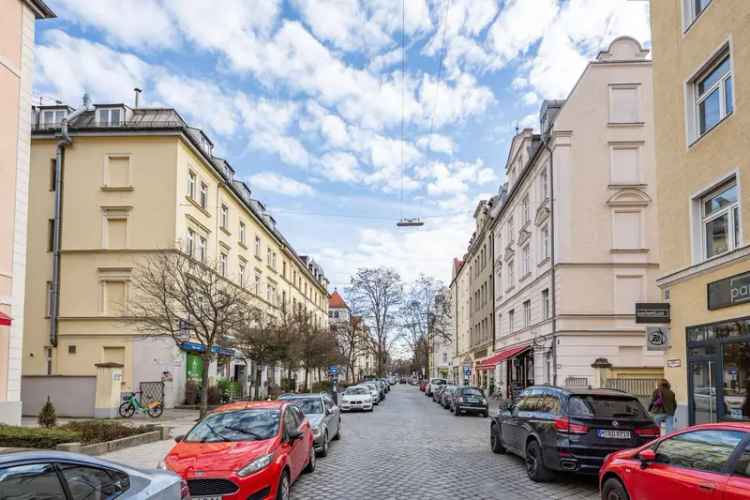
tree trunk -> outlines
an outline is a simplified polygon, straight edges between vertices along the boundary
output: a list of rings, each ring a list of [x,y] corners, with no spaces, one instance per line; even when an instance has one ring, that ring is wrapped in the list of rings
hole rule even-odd
[[[305,372],[304,387],[305,391],[308,391],[309,369],[306,363],[305,368]]]
[[[260,387],[262,380],[262,369],[260,365],[256,365],[255,374],[254,400],[258,400],[260,396]]]
[[[200,419],[204,418],[207,413],[208,400],[207,402],[208,392],[209,377],[208,375],[211,358],[210,354],[203,357],[204,366],[203,367],[202,376],[201,395],[199,408],[200,414]]]

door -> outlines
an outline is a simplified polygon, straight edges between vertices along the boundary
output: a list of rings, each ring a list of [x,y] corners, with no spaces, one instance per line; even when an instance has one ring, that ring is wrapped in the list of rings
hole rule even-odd
[[[285,445],[288,453],[291,472],[292,480],[296,479],[305,463],[305,459],[302,455],[305,446],[304,442],[304,438],[292,440],[289,435],[300,428],[293,412],[294,410],[293,406],[288,406],[285,411],[283,419],[285,431]]]
[[[691,361],[689,371],[690,375],[691,397],[691,424],[697,424],[717,422],[721,416],[718,414],[717,393],[716,388],[719,382],[718,373],[718,361],[714,358],[707,358]]]
[[[525,426],[530,413],[536,405],[541,396],[536,389],[524,392],[516,405],[514,406],[510,416],[503,421],[502,426],[502,431],[503,443],[508,447],[523,455],[524,451],[522,446],[526,439],[527,433]]]
[[[744,439],[745,433],[734,430],[708,429],[682,433],[660,442],[656,448],[656,462],[650,464],[645,468],[637,471],[632,482],[631,498],[647,500],[663,500],[667,498],[688,498],[692,500],[721,500],[721,490],[725,488],[727,479],[726,471],[731,457],[739,444]]]
[[[734,466],[732,474],[722,487],[722,500],[746,500],[750,495],[750,442],[743,446],[744,450],[740,453]]]
[[[326,424],[329,431],[329,437],[331,438],[337,434],[340,421],[340,417],[339,410],[331,398],[324,396],[323,399],[325,407],[326,415]]]

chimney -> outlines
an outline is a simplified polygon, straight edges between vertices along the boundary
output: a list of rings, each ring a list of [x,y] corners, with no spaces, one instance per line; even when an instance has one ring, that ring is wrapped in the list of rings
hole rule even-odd
[[[135,94],[134,99],[134,108],[138,108],[139,106],[139,98],[142,91],[142,89],[137,87],[133,89]]]

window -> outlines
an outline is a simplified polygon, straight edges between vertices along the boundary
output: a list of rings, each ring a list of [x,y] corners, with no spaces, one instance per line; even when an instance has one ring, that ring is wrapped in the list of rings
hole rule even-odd
[[[53,251],[54,245],[54,219],[49,219],[48,222],[48,226],[47,251],[49,252]]]
[[[60,469],[73,498],[114,498],[119,496],[130,488],[129,478],[127,474],[123,472],[74,464],[61,464]]]
[[[617,84],[609,86],[609,123],[631,124],[639,122],[639,111],[638,84]]]
[[[509,332],[513,332],[515,328],[514,316],[515,314],[514,310],[510,310],[508,314]]]
[[[613,249],[626,250],[636,250],[641,248],[641,211],[615,211],[613,214],[613,240],[612,245]]]
[[[683,4],[683,27],[686,31],[709,5],[712,0],[682,0]]]
[[[521,259],[522,268],[521,272],[522,274],[521,278],[525,277],[531,272],[530,263],[530,250],[529,245],[525,245],[522,249],[522,261]]]
[[[656,463],[664,463],[672,466],[712,472],[721,472],[723,468],[738,445],[743,439],[745,434],[739,431],[717,430],[699,430],[678,435],[672,438],[662,441],[656,449]]]
[[[50,317],[51,315],[52,303],[52,283],[48,281],[46,284],[46,317]]]
[[[610,183],[615,185],[620,184],[640,184],[639,161],[639,148],[635,145],[619,145],[617,146],[612,146],[610,150]]]
[[[509,289],[513,287],[514,283],[514,261],[512,260],[508,262],[507,281],[507,287],[505,288]]]
[[[513,216],[511,215],[508,220],[507,225],[507,240],[509,245],[514,241],[513,236],[514,227],[514,223]]]
[[[105,217],[106,227],[106,248],[111,249],[124,249],[127,245],[127,218],[125,217],[117,218],[119,217]]]
[[[50,178],[49,191],[55,191],[56,189],[56,178],[57,180],[56,171],[56,160],[57,159],[53,158],[50,161]]]
[[[267,265],[270,267],[272,267],[272,251],[269,247],[267,250]]]
[[[255,277],[255,294],[259,296],[260,292],[261,280],[261,274],[260,274],[256,272]]]
[[[223,204],[221,206],[221,228],[225,230],[228,230],[229,224],[229,209],[227,205]]]
[[[67,113],[65,110],[44,110],[42,114],[42,118],[41,123],[46,126],[58,126],[61,124]]]
[[[118,314],[124,310],[126,299],[127,282],[123,281],[103,281],[103,310],[102,312],[110,314]]]
[[[530,218],[529,202],[529,198],[528,194],[523,198],[522,203],[522,216],[524,225],[530,222]]]
[[[222,276],[226,276],[228,265],[228,256],[226,253],[222,252],[220,254],[219,267],[219,271]]]
[[[542,300],[542,307],[543,319],[548,319],[550,316],[550,302],[549,291],[550,290],[546,289],[541,292]]]
[[[97,109],[97,119],[100,124],[108,125],[112,126],[121,124],[123,120],[123,116],[122,109],[118,108],[111,108],[107,109]]]
[[[274,301],[274,289],[273,285],[269,284],[267,284],[267,296],[266,298],[269,303],[273,303]]]
[[[539,176],[539,183],[540,201],[543,202],[548,198],[548,176],[546,167],[542,169],[542,170]]]
[[[257,235],[255,238],[255,256],[259,258],[260,258],[261,250],[261,241],[259,237]]]
[[[734,473],[739,476],[750,477],[750,443],[745,448],[740,456],[738,457]]]
[[[550,257],[550,240],[549,225],[544,225],[541,230],[541,236],[540,255],[542,262]]]
[[[241,288],[245,288],[245,273],[246,267],[245,263],[241,262],[240,261],[239,268],[239,284]]]
[[[109,156],[107,159],[105,174],[104,185],[108,187],[125,188],[130,186],[130,157],[126,156]]]
[[[246,226],[244,222],[240,220],[239,227],[239,231],[240,241],[244,246],[246,243]]]
[[[192,257],[194,255],[195,241],[195,233],[192,229],[188,229],[187,234],[186,246],[185,250],[188,256]]]
[[[204,210],[207,209],[208,201],[208,187],[206,183],[201,182],[200,191],[200,205]]]
[[[700,200],[702,225],[702,236],[705,258],[710,258],[736,248],[740,243],[740,234],[739,207],[736,180],[723,185]]]
[[[531,304],[530,300],[528,300],[523,303],[523,308],[524,320],[523,327],[527,327],[530,326],[531,322]]]
[[[282,270],[283,268],[282,275],[285,279],[286,277],[287,264],[285,260],[283,261],[282,262]]]
[[[201,263],[205,263],[207,258],[207,241],[204,236],[199,237],[198,250],[198,258]]]
[[[695,132],[693,140],[710,130],[724,118],[733,112],[733,82],[731,68],[731,58],[726,50],[718,58],[717,62],[711,64],[707,70],[699,74],[693,81],[691,85],[695,103],[693,112],[695,117]]]
[[[42,498],[48,500],[65,500],[67,497],[53,464],[29,464],[3,468],[0,475],[0,490],[5,498]]]
[[[195,199],[196,177],[196,174],[190,170],[189,172],[187,183],[187,196],[192,199]]]
[[[76,354],[77,350],[77,346],[75,345],[69,345],[68,348],[68,354]]]
[[[502,273],[499,269],[496,274],[495,285],[495,294],[497,297],[501,297],[503,293],[502,278]]]

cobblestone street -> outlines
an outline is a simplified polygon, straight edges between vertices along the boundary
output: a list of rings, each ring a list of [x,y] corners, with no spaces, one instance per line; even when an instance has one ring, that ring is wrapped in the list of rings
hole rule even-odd
[[[292,490],[294,500],[317,499],[451,499],[598,499],[596,481],[592,478],[560,478],[557,483],[538,484],[528,480],[521,460],[517,457],[496,455],[491,452],[488,441],[489,419],[476,416],[456,417],[433,402],[414,386],[396,385],[383,403],[372,413],[344,414],[342,440],[332,443],[329,457],[319,460],[317,471],[311,475],[303,475]]]

